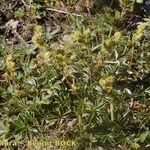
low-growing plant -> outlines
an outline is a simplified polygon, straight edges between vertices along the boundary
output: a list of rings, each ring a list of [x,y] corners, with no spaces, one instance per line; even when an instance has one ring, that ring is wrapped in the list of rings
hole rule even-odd
[[[10,31],[3,34],[0,38],[0,103],[1,107],[0,122],[0,139],[20,141],[23,140],[35,139],[54,140],[51,132],[56,133],[55,138],[61,140],[71,139],[77,141],[77,146],[70,149],[91,149],[95,148],[106,149],[149,149],[150,133],[149,128],[150,124],[149,109],[150,85],[150,51],[149,53],[150,45],[149,38],[150,27],[149,18],[139,23],[134,31],[117,29],[116,23],[121,19],[121,12],[106,8],[101,13],[93,14],[82,12],[81,15],[75,15],[69,12],[58,15],[59,9],[63,6],[53,6],[50,1],[16,1],[17,5],[21,3],[21,7],[16,5],[12,8],[11,2],[10,6],[14,13],[14,20],[11,20]],[[74,6],[74,1],[53,1],[54,3],[58,2],[69,9],[69,5]],[[50,13],[46,8],[53,7],[57,12]],[[3,22],[0,30],[7,30],[7,26]],[[121,1],[123,8],[128,8],[125,1]],[[13,28],[16,19],[19,21],[16,28]],[[22,29],[18,27],[20,22]],[[132,5],[128,0],[127,3]]]

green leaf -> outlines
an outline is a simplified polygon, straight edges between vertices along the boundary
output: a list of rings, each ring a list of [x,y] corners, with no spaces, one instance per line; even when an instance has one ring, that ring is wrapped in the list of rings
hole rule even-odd
[[[148,131],[146,132],[141,134],[140,137],[139,137],[141,142],[143,143],[146,139],[149,135],[150,137],[150,131]]]
[[[115,14],[115,18],[116,20],[120,20],[121,19],[121,15],[120,11],[116,11]]]
[[[27,83],[29,83],[31,85],[36,86],[36,82],[34,78],[29,78],[28,80],[27,78]]]
[[[136,0],[137,3],[143,3],[143,0]]]
[[[9,129],[1,122],[0,123],[0,135],[8,133]]]
[[[38,130],[36,128],[32,128],[32,130],[34,133],[38,133]]]
[[[15,10],[15,16],[19,18],[22,18],[25,14],[25,9],[23,7],[19,8],[16,12]]]
[[[140,145],[138,143],[134,143],[130,146],[134,149],[139,149],[140,147]]]

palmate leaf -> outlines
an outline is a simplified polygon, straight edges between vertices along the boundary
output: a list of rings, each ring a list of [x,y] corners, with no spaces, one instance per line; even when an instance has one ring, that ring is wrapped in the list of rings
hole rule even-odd
[[[39,130],[35,128],[38,124],[38,122],[34,115],[35,114],[31,112],[27,112],[25,113],[20,113],[12,122],[10,128],[11,126],[11,131],[15,133],[16,134],[22,134],[23,137],[27,137],[31,138],[34,133],[38,133]]]
[[[143,133],[142,133],[139,138],[141,139],[139,140],[143,143],[149,136],[150,138],[150,131],[148,131]]]
[[[0,136],[1,136],[8,133],[9,132],[9,128],[5,126],[1,121],[0,123]]]
[[[35,0],[28,6],[32,9],[25,9],[29,3],[30,0],[25,0],[25,5],[18,0],[14,4],[9,0],[9,8],[8,10],[13,14],[15,10],[27,10],[21,14],[14,16],[20,22],[17,30],[19,35],[23,38],[25,44],[21,42],[15,37],[13,37],[13,33],[7,33],[6,37],[0,36],[0,100],[2,99],[0,115],[1,119],[10,121],[10,129],[5,122],[0,123],[0,138],[13,138],[18,140],[32,138],[38,139],[43,138],[48,135],[51,139],[55,139],[50,132],[54,129],[55,134],[62,135],[59,140],[71,138],[79,139],[79,145],[83,145],[81,149],[95,149],[103,147],[105,149],[124,149],[135,148],[144,149],[143,146],[148,145],[149,141],[149,95],[150,97],[149,79],[150,65],[149,61],[150,54],[149,49],[149,20],[144,20],[147,25],[143,36],[144,40],[132,42],[133,33],[129,31],[125,32],[116,26],[122,20],[125,15],[126,10],[133,9],[135,3],[141,6],[142,0],[120,0],[120,3],[123,12],[118,11],[107,8],[94,14],[78,17],[70,15],[61,14],[57,12],[48,13],[45,8],[49,7],[46,3],[41,0]],[[6,68],[6,56],[12,52],[14,61],[16,65],[15,71],[16,73],[15,79],[11,77],[9,72]],[[66,10],[70,13],[74,12],[73,5],[71,5],[71,11],[68,7],[69,3],[76,3],[76,0],[67,0],[62,2],[62,6],[58,6],[57,10],[61,9]],[[31,40],[33,35],[32,28],[39,25],[44,30],[40,33],[35,34],[42,38],[35,37]],[[92,1],[110,3],[111,0],[78,0],[85,4]],[[11,46],[6,46],[1,43],[9,44],[6,38],[11,41],[18,40]],[[130,18],[125,19],[126,23],[136,20],[136,15]],[[6,20],[8,15],[3,19],[0,9],[0,20]],[[74,129],[74,118],[77,124]],[[73,128],[73,130],[68,128],[68,125]],[[5,4],[8,0],[2,0]],[[54,3],[60,0],[53,0]],[[41,19],[37,19],[40,15]],[[139,24],[143,25],[143,21]],[[118,0],[112,0],[118,2]]]

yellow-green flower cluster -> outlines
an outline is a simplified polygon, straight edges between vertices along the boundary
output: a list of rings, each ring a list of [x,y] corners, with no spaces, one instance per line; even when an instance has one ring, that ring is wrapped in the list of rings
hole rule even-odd
[[[105,76],[100,79],[99,82],[103,90],[107,91],[109,94],[111,92],[113,88],[113,84],[114,80],[115,77],[111,75],[112,76]]]
[[[43,50],[47,50],[48,46],[48,45],[45,41],[45,39],[44,41],[45,36],[42,26],[38,26],[40,25],[36,26],[35,27],[35,32],[33,37],[32,38],[32,42],[39,48]]]
[[[54,0],[56,1],[52,0],[54,1],[48,0],[44,0],[45,4],[50,7],[51,7],[55,8],[53,7],[58,8],[61,6],[60,0]]]
[[[12,77],[15,77],[16,76],[15,67],[15,62],[13,60],[12,54],[8,54],[10,55],[7,55],[6,60],[6,66]]]
[[[141,38],[142,39],[145,29],[147,25],[147,23],[142,23],[138,25],[137,28],[132,37],[132,44],[139,42],[140,42]]]
[[[105,40],[105,43],[107,47],[109,47],[119,42],[122,36],[121,32],[117,31],[118,32],[115,32],[113,36],[110,38]]]
[[[13,69],[14,71],[15,64],[13,60],[12,54],[8,54],[10,55],[7,55],[6,59],[6,63],[7,69],[12,71]]]
[[[84,32],[80,31],[75,31],[69,35],[68,40],[67,41],[71,42],[71,43],[83,41],[88,42],[89,41],[91,32],[89,28],[86,29],[82,31]]]
[[[71,34],[71,40],[76,41],[78,41],[82,39],[82,33],[79,31],[75,31],[75,32]]]

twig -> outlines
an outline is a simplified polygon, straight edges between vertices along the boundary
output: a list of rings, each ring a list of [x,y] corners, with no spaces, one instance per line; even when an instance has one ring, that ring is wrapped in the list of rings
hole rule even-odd
[[[28,6],[24,0],[21,0],[23,4],[27,7]]]
[[[75,13],[71,13],[66,11],[56,9],[50,8],[46,8],[46,10],[52,11],[60,13],[68,14],[81,17],[81,15]]]

